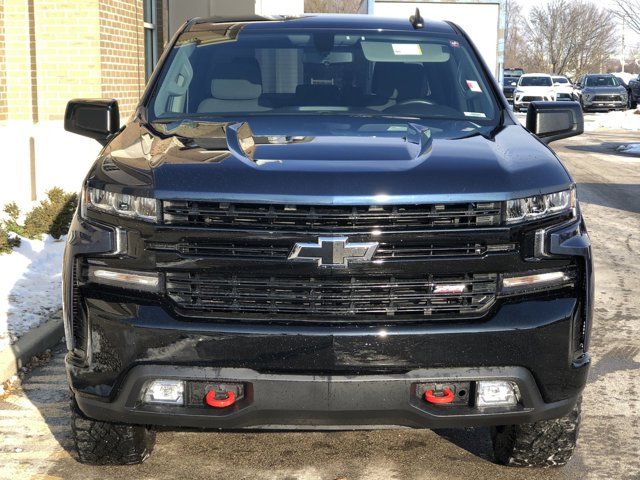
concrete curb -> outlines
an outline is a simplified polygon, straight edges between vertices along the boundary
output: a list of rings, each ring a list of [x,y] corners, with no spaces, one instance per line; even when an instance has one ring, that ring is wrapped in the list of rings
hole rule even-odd
[[[0,384],[9,379],[28,363],[33,356],[41,353],[59,343],[64,334],[63,324],[61,318],[54,318],[41,325],[21,336],[16,343],[0,350]]]

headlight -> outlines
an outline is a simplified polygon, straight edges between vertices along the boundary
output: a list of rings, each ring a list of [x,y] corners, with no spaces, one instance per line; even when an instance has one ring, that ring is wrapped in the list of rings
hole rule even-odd
[[[153,198],[137,196],[127,194],[110,192],[102,189],[87,187],[83,199],[83,209],[89,209],[117,215],[129,218],[152,222],[157,222],[157,201]]]
[[[575,207],[575,189],[571,189],[550,194],[536,196],[506,201],[505,221],[509,224],[541,219],[569,212]]]
[[[585,100],[590,101],[592,100],[593,96],[593,94],[585,94],[584,96]]]

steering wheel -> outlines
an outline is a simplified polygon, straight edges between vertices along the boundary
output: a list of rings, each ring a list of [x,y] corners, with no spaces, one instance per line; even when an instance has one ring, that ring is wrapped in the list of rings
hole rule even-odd
[[[397,103],[384,109],[383,112],[394,113],[403,113],[408,110],[411,111],[411,106],[417,107],[424,106],[433,107],[437,105],[430,101],[422,99],[409,99]]]
[[[409,99],[396,103],[394,106],[418,105],[428,105],[432,106],[436,104],[435,103],[431,101],[423,99]]]

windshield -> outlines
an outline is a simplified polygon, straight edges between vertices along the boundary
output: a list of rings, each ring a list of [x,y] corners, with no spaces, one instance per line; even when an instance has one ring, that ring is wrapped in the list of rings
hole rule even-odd
[[[552,86],[552,81],[551,77],[541,76],[533,76],[529,77],[521,77],[519,85],[522,86],[536,87],[541,86]]]
[[[620,86],[616,80],[613,76],[591,76],[586,78],[586,86],[591,87],[601,87]]]
[[[553,77],[553,81],[556,83],[563,84],[568,84],[569,82],[567,78],[563,77]]]
[[[359,115],[375,117],[409,117],[474,121],[486,125],[500,117],[497,103],[475,57],[462,38],[417,32],[392,34],[373,31],[311,30],[287,28],[277,31],[251,28],[251,23],[230,36],[230,29],[214,30],[212,25],[199,24],[181,36],[164,66],[148,105],[149,121],[211,117],[235,117],[285,115]]]

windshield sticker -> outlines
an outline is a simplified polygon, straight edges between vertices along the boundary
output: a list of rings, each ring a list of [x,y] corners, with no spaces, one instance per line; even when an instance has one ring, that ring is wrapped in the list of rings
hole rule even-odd
[[[449,42],[451,47],[455,48],[459,48],[460,47],[460,43],[459,42],[454,40],[450,40]]]
[[[466,82],[469,89],[473,92],[481,93],[483,91],[482,90],[477,81],[469,80],[466,81]]]
[[[392,44],[393,51],[395,55],[401,55],[422,56],[422,50],[419,44]]]
[[[486,118],[486,114],[481,112],[464,112],[465,116],[472,117],[482,118]]]

